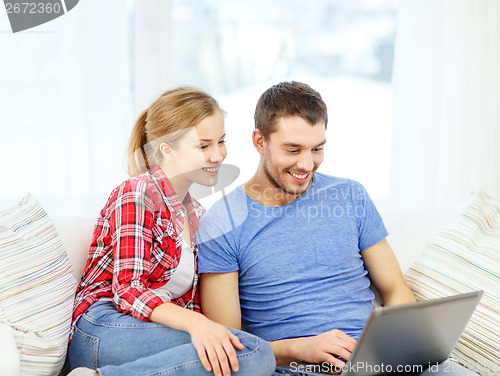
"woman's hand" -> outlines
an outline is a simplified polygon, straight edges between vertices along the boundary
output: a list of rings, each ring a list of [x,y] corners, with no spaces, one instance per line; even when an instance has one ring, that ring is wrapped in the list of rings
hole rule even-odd
[[[239,366],[235,349],[242,350],[244,347],[237,337],[225,327],[209,319],[200,313],[183,308],[170,302],[166,302],[154,308],[149,318],[152,321],[160,323],[175,329],[184,331],[190,334],[192,343],[197,351],[200,359],[203,365],[208,372],[213,371],[215,376],[227,376],[231,375],[231,370],[237,373]]]
[[[235,348],[241,351],[244,347],[237,337],[225,327],[212,321],[200,314],[192,323],[188,331],[191,337],[191,340],[198,353],[200,359],[203,365],[208,372],[213,371],[215,376],[227,376],[231,375],[231,370],[237,372],[239,368],[238,360],[236,355]]]

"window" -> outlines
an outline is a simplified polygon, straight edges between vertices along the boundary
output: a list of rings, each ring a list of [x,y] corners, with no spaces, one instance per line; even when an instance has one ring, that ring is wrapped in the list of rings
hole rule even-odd
[[[374,198],[386,198],[389,187],[391,124],[391,89],[392,59],[396,19],[395,0],[272,0],[163,0],[159,1],[126,0],[90,0],[79,3],[73,12],[34,29],[16,34],[10,33],[7,15],[0,12],[0,45],[2,52],[0,63],[0,97],[3,106],[0,115],[0,157],[5,181],[0,199],[3,207],[18,202],[23,194],[30,192],[53,214],[96,215],[113,188],[126,178],[125,153],[128,139],[136,116],[162,90],[180,84],[194,84],[214,95],[228,114],[226,121],[229,157],[226,161],[241,168],[241,174],[235,183],[242,183],[254,174],[258,158],[251,142],[254,108],[259,96],[267,87],[284,80],[298,80],[308,83],[322,94],[329,107],[329,125],[325,161],[320,171],[334,175],[350,177],[363,183]]]
[[[307,83],[321,93],[329,108],[329,125],[325,161],[319,171],[334,175],[350,177],[363,183],[374,198],[386,198],[389,192],[392,106],[391,81],[396,19],[396,1],[339,0],[295,1],[285,0],[275,1],[213,0],[199,1],[173,0],[171,14],[171,76],[173,85],[190,83],[201,87],[216,97],[228,114],[227,122],[229,156],[226,161],[241,167],[240,183],[252,175],[256,167],[257,156],[251,144],[250,134],[253,128],[253,112],[259,96],[267,87],[284,80],[298,80]]]

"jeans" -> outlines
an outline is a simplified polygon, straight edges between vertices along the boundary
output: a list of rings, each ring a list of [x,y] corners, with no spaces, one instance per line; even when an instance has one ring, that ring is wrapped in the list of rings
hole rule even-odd
[[[188,333],[170,328],[161,324],[152,322],[145,322],[126,314],[119,313],[111,302],[100,301],[92,305],[78,320],[76,330],[68,350],[67,363],[68,371],[78,367],[85,367],[97,370],[101,376],[115,376],[192,375],[201,376],[214,374],[205,370],[192,343]],[[243,350],[236,350],[240,368],[236,375],[241,376],[271,376],[275,369],[275,359],[270,345],[262,339],[241,331],[230,329],[240,340],[245,347]]]

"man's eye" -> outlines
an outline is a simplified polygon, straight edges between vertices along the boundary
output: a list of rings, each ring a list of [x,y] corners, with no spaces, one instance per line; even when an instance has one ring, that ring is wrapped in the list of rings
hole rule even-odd
[[[292,153],[297,153],[300,151],[295,149],[294,149],[291,149],[287,150],[287,152]]]

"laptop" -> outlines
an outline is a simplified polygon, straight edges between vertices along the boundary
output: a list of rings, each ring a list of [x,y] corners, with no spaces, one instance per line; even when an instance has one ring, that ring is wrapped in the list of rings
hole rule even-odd
[[[388,307],[378,307],[373,310],[346,365],[340,370],[327,363],[317,364],[311,364],[303,362],[292,362],[287,366],[283,366],[276,368],[286,375],[310,376],[317,375],[368,376],[394,373],[407,374],[418,374],[430,367],[436,367],[438,363],[448,359],[466,326],[482,296],[483,291],[476,291],[447,297]]]

